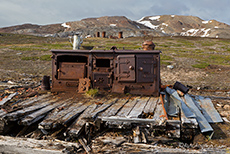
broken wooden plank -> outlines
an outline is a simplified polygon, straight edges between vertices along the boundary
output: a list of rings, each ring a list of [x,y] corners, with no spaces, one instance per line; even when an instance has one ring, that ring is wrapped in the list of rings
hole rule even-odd
[[[86,144],[83,139],[80,139],[78,140],[83,147],[87,154],[89,154],[91,150],[91,148],[87,145]]]
[[[1,100],[0,102],[0,106],[5,105],[5,103],[6,103],[11,100],[11,99],[17,95],[18,95],[18,92],[17,92],[10,94],[7,98],[3,98],[2,102]]]
[[[86,103],[85,105],[84,102],[79,102],[78,107],[75,107],[72,111],[68,113],[64,116],[59,119],[59,120],[54,123],[53,124],[53,128],[55,128],[59,126],[60,125],[64,126],[66,127],[70,121],[71,121],[77,118],[84,110],[88,108],[88,104]]]
[[[14,112],[9,113],[4,116],[4,119],[7,121],[16,121],[31,113],[43,108],[49,105],[53,102],[53,100],[49,100],[49,101],[39,104],[33,105],[34,106],[29,106],[29,107],[18,110]]]
[[[39,129],[52,129],[54,125],[55,121],[56,122],[64,116],[70,112],[75,108],[76,108],[82,104],[78,103],[72,103],[72,99],[68,99],[64,104],[59,107],[60,108],[62,109],[58,110],[58,109],[53,112],[50,112],[44,119],[40,124],[39,122]]]
[[[28,115],[20,121],[19,122],[20,125],[23,125],[28,126],[32,124],[45,117],[48,112],[59,106],[63,103],[62,101],[56,102],[58,99],[54,99],[52,102],[53,104],[47,106],[29,115]]]
[[[30,98],[17,104],[12,106],[12,107],[23,106],[28,106],[38,102],[44,99],[47,100],[49,99],[47,98],[51,96],[51,94],[44,94],[46,95],[42,95],[37,97]]]
[[[167,119],[164,117],[164,113],[162,105],[159,99],[157,103],[156,110],[155,111],[152,119],[158,123],[160,125]]]
[[[167,136],[171,138],[180,138],[181,122],[180,120],[167,120],[166,125]]]
[[[78,137],[83,129],[84,129],[84,126],[87,121],[88,120],[83,117],[87,117],[89,113],[90,114],[93,110],[96,110],[94,109],[98,106],[94,103],[90,105],[89,105],[87,109],[78,117],[68,129],[66,134],[68,133],[69,136],[74,137]]]
[[[115,103],[117,103],[115,102],[119,99],[115,98],[114,99],[108,100],[107,100],[100,106],[91,113],[86,117],[85,118],[91,119],[95,119],[98,114],[104,111]]]
[[[137,99],[140,97],[135,97],[132,101],[130,98],[129,102],[126,103],[116,115],[116,116],[121,117],[127,117],[128,115],[136,104],[137,103]],[[110,121],[106,122],[106,126],[107,125],[110,127],[117,127],[122,128],[122,124],[124,123],[118,122],[117,122]]]
[[[143,111],[145,113],[143,114],[149,115],[147,114],[153,115],[154,113],[154,111],[156,107],[157,102],[159,98],[157,97],[151,97],[147,103]]]
[[[116,116],[115,116],[112,116],[108,117],[97,117],[103,121],[110,122],[122,123],[123,122],[133,123],[144,124],[157,124],[156,120],[152,119],[135,118],[122,117]]]

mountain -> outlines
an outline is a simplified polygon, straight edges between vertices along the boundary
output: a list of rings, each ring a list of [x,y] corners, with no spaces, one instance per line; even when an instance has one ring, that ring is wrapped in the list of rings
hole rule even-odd
[[[213,20],[205,21],[199,18],[200,17],[190,16],[169,15],[164,15],[160,16],[152,16],[144,17],[136,22],[145,25],[154,30],[158,30],[162,32],[163,33],[173,36],[191,36],[204,37],[225,38],[230,38],[230,25]]]
[[[96,18],[89,18],[83,19],[79,21],[75,21],[57,24],[45,25],[40,25],[26,24],[8,27],[0,28],[0,33],[5,33],[3,32],[25,34],[43,36],[64,37],[72,36],[75,32],[80,32],[84,36],[97,36],[98,31],[101,34],[103,31],[106,37],[113,37],[118,36],[118,32],[122,32],[123,37],[129,37],[150,35],[155,36],[191,36],[202,37],[225,38],[230,38],[230,25],[213,20],[205,21],[198,17],[192,16],[168,15],[162,15],[160,16],[148,16],[144,17],[137,21],[133,21],[129,19],[124,16],[107,16]]]

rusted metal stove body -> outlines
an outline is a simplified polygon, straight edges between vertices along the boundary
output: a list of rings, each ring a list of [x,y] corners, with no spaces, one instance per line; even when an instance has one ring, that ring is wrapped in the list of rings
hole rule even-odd
[[[156,50],[150,50],[146,51],[140,50],[100,50],[52,50],[52,91],[56,91],[77,90],[81,92],[85,92],[90,84],[92,88],[96,88],[108,90],[118,93],[125,93],[147,95],[152,95],[159,96],[160,78],[160,51]]]

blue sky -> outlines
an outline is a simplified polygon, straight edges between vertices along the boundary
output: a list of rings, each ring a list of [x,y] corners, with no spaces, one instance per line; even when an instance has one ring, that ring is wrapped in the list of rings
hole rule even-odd
[[[74,0],[0,0],[0,27],[10,26],[27,23],[37,24],[42,25],[60,23],[71,21],[75,21],[80,20],[84,18],[94,17],[109,16],[125,16],[132,20],[137,20],[144,16],[167,15],[188,15],[197,16],[204,20],[210,20],[214,19],[218,21],[230,24],[230,0],[141,0]]]

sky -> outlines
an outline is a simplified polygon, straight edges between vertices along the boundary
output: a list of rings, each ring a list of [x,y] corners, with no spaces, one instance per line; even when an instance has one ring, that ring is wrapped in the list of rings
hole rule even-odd
[[[132,20],[137,20],[145,16],[168,15],[190,15],[199,17],[204,20],[210,20],[214,19],[218,21],[223,22],[230,25],[230,0],[0,0],[0,27],[4,27],[11,26],[28,23],[35,24],[44,25],[51,24],[62,23],[70,21],[78,21],[82,19],[91,17],[114,16],[125,16]]]

